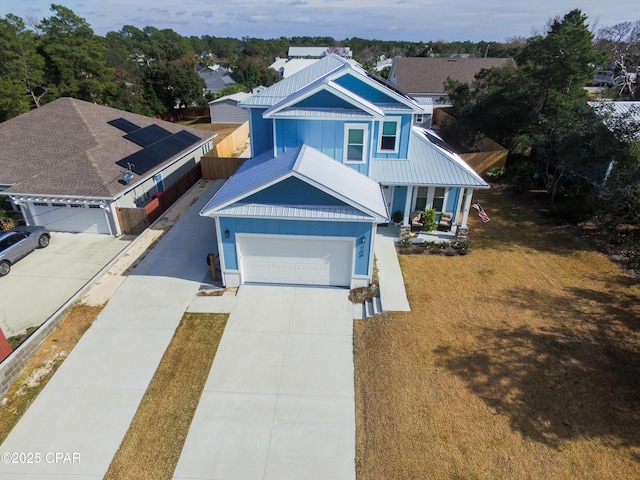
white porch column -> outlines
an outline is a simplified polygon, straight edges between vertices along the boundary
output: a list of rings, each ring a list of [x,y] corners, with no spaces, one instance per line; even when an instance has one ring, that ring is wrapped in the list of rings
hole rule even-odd
[[[460,227],[463,228],[467,228],[467,223],[469,211],[471,205],[473,193],[473,188],[467,188],[465,194],[465,200],[462,212],[462,221]]]
[[[411,207],[413,203],[414,190],[415,186],[407,186],[407,191],[405,203],[404,212],[403,225],[409,225],[409,218],[411,211]]]

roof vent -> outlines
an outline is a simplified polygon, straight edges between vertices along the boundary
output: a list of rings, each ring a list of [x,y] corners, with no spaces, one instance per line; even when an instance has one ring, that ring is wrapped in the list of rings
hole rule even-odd
[[[128,170],[124,171],[122,174],[122,181],[123,183],[128,185],[130,183],[134,176],[133,172],[131,171],[134,166],[133,164],[129,163],[128,164]]]

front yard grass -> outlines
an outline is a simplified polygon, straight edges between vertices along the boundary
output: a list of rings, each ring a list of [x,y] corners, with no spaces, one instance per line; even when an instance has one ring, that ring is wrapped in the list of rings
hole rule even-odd
[[[464,256],[403,255],[399,257],[412,310],[354,322],[357,437],[357,480],[398,479],[529,479],[548,478],[577,479],[640,479],[640,284],[565,228],[547,223],[526,206],[493,189],[476,195],[492,219],[487,225],[474,218],[471,224],[472,254]]]
[[[229,314],[214,314],[186,313],[176,331],[153,377],[128,430],[106,474],[104,479],[168,479],[172,477],[216,353]]]

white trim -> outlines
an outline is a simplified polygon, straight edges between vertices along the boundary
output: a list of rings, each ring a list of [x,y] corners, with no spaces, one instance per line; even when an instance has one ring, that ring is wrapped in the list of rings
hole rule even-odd
[[[465,201],[463,208],[462,215],[461,228],[467,228],[467,222],[469,211],[471,204],[473,193],[474,188],[467,188],[466,196]]]
[[[399,149],[400,138],[400,134],[402,121],[402,117],[396,116],[391,116],[386,118],[379,120],[378,123],[378,134],[377,149],[377,153],[382,154],[389,154],[398,153]],[[382,149],[383,128],[385,122],[391,123],[392,122],[396,123],[395,140],[394,149]]]
[[[369,123],[344,123],[343,160],[343,164],[366,164],[368,157],[368,144],[370,143],[369,134]],[[350,129],[357,130],[363,130],[363,145],[362,160],[348,160],[348,135]]]
[[[407,191],[405,201],[405,208],[403,221],[403,225],[409,225],[410,221],[409,218],[412,211],[412,206],[414,203],[412,199],[414,195],[417,190],[414,186],[407,186]]]
[[[458,188],[458,197],[455,204],[453,213],[454,215],[454,220],[456,225],[459,225],[460,221],[460,212],[462,205],[462,200],[466,189],[462,188]]]

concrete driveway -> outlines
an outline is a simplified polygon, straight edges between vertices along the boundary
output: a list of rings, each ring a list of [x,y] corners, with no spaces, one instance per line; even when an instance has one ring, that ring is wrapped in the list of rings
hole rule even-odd
[[[99,272],[127,247],[134,237],[115,237],[107,235],[52,232],[50,245],[44,249],[38,249],[12,266],[11,272],[7,276],[0,278],[0,326],[7,337],[22,333],[29,327],[39,326],[85,286]]]
[[[237,303],[230,316],[174,475],[174,479],[298,479],[302,478],[355,479],[355,415],[353,349],[353,306],[348,300],[348,291],[344,289],[245,285],[239,288]],[[199,303],[200,310],[206,310],[203,303]],[[211,298],[212,307],[218,302]]]

